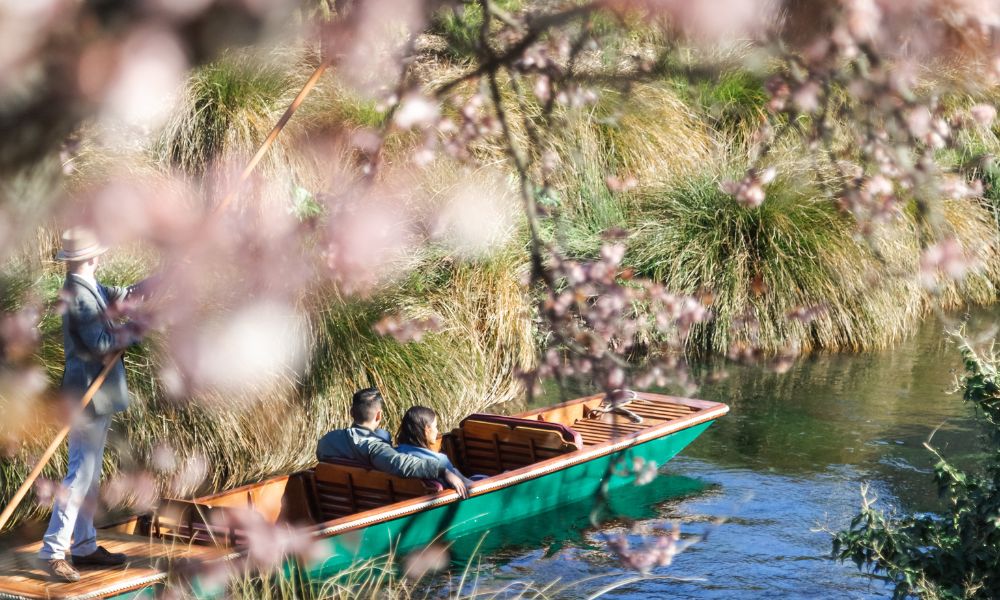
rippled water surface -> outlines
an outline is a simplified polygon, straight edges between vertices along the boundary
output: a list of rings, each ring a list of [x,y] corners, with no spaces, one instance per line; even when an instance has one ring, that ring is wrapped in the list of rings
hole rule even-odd
[[[610,598],[670,597],[675,598],[887,598],[891,591],[880,581],[858,573],[853,565],[830,561],[830,531],[844,527],[859,508],[861,486],[868,485],[881,504],[911,511],[933,510],[939,506],[930,476],[931,456],[922,445],[934,430],[933,445],[960,463],[974,459],[979,448],[971,409],[958,396],[946,394],[962,364],[954,347],[945,341],[942,324],[930,319],[914,337],[885,353],[824,356],[804,359],[783,376],[747,368],[731,370],[729,379],[701,386],[698,397],[729,403],[731,411],[664,468],[655,482],[617,495],[611,508],[616,516],[595,527],[588,522],[592,502],[566,508],[494,531],[484,539],[463,539],[453,550],[459,565],[470,556],[480,590],[504,589],[514,596],[528,581],[554,598],[585,598],[603,589]],[[686,536],[709,535],[676,558],[674,565],[656,570],[650,579],[631,581],[635,574],[619,568],[601,540],[609,533],[629,532],[637,542],[642,534],[670,528],[677,522]],[[989,323],[993,315],[982,315],[976,321]]]

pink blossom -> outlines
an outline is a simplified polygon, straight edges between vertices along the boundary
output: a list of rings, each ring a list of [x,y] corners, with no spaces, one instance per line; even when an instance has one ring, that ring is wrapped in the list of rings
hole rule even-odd
[[[38,326],[41,315],[37,307],[30,306],[16,312],[3,314],[0,318],[0,347],[5,360],[14,363],[24,360],[32,356],[40,342],[41,338]]]
[[[109,117],[123,120],[130,124],[151,130],[164,123],[179,95],[187,65],[187,60],[179,40],[171,31],[155,27],[139,28],[126,38],[118,52],[116,68],[109,84],[100,86],[105,95],[104,104]],[[87,61],[85,56],[81,63],[81,69],[104,67]],[[83,72],[81,78],[101,77],[101,75]]]
[[[152,467],[157,471],[164,473],[173,472],[176,467],[176,460],[173,448],[167,443],[161,443],[154,446],[151,453],[150,462]]]
[[[768,109],[772,112],[778,112],[784,110],[788,99],[791,93],[790,88],[787,82],[783,77],[777,76],[773,76],[767,80],[765,86],[770,97],[768,104]]]
[[[409,554],[404,559],[404,573],[406,578],[413,580],[418,580],[430,573],[441,571],[448,567],[450,560],[450,556],[447,546],[437,543],[432,543],[427,547]]]
[[[375,332],[383,336],[389,336],[399,342],[404,343],[413,341],[417,342],[421,341],[425,333],[439,331],[443,324],[439,316],[433,314],[429,317],[416,319],[407,317],[400,313],[383,316],[373,327]]]
[[[953,199],[960,199],[972,197],[980,197],[983,193],[983,185],[981,180],[967,181],[964,177],[957,175],[947,175],[942,177],[939,183],[939,189],[945,197]]]
[[[402,129],[427,128],[435,124],[440,115],[440,108],[438,104],[424,96],[416,93],[411,93],[404,97],[393,117],[396,125]]]
[[[722,191],[733,196],[737,202],[749,208],[757,208],[762,204],[766,196],[763,186],[773,181],[776,175],[776,169],[772,167],[759,171],[751,169],[740,182],[725,181],[719,186]]]
[[[925,287],[932,288],[936,286],[939,275],[944,275],[954,280],[959,280],[963,278],[971,266],[971,262],[965,254],[957,240],[952,237],[948,237],[926,248],[922,254],[920,261],[920,275],[921,281]]]
[[[819,84],[814,81],[808,81],[794,91],[792,95],[792,100],[798,110],[804,113],[813,113],[818,111],[820,107],[820,97],[822,90]]]
[[[918,106],[906,112],[906,123],[910,133],[913,137],[922,139],[931,132],[931,124],[932,116],[930,110],[925,106]]]
[[[172,496],[179,497],[185,497],[189,494],[197,490],[204,482],[208,474],[209,465],[207,460],[199,454],[187,457],[180,461],[179,466],[176,470],[168,488]]]
[[[608,175],[605,180],[608,187],[612,192],[621,193],[630,191],[638,186],[638,180],[633,176],[629,175],[622,177]]]
[[[870,40],[877,34],[881,23],[882,14],[875,0],[846,0],[845,5],[847,27],[854,39],[862,42]]]
[[[551,99],[552,95],[552,84],[550,78],[545,75],[539,75],[536,79],[533,88],[533,92],[540,102],[545,103]]]
[[[997,115],[997,110],[995,106],[988,104],[977,104],[970,108],[970,114],[976,122],[985,127],[991,126]]]

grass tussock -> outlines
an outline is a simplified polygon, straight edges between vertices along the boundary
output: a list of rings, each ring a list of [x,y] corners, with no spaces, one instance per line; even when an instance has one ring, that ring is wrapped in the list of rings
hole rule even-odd
[[[884,348],[903,337],[930,308],[952,308],[969,303],[983,304],[993,302],[1000,279],[996,234],[991,232],[991,211],[977,201],[944,201],[941,218],[944,226],[978,262],[980,268],[962,280],[935,291],[924,288],[919,281],[919,237],[914,217],[904,211],[896,222],[884,224],[871,243],[856,238],[853,222],[825,197],[814,176],[791,163],[779,166],[779,176],[768,188],[768,198],[758,209],[742,207],[718,188],[722,180],[739,176],[741,169],[711,171],[673,187],[643,190],[627,261],[641,273],[663,282],[671,290],[688,293],[711,290],[715,320],[695,329],[689,344],[695,350],[724,353],[735,344],[750,344],[772,354],[792,350],[867,350]],[[822,307],[815,320],[804,322],[788,318],[796,309]]]

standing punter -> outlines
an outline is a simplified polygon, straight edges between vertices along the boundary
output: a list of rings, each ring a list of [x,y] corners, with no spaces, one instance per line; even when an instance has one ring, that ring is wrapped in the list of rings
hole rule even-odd
[[[128,408],[129,398],[123,361],[118,359],[90,403],[73,424],[68,440],[68,471],[53,507],[52,515],[39,554],[49,573],[57,579],[70,582],[79,581],[80,575],[75,567],[106,567],[123,565],[128,561],[125,554],[110,552],[97,544],[94,517],[97,507],[104,448],[113,415]],[[67,274],[63,290],[66,308],[61,320],[66,363],[61,387],[65,393],[80,398],[104,368],[106,362],[114,352],[138,341],[135,335],[116,325],[107,314],[109,306],[136,293],[137,287],[108,287],[96,282],[95,273],[100,257],[108,249],[101,245],[95,233],[85,228],[72,228],[62,234],[62,248],[55,258],[66,262]]]

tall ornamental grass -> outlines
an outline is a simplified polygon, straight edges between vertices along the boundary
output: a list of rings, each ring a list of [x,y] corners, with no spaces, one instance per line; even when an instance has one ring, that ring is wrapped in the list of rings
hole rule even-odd
[[[940,216],[943,228],[957,238],[967,254],[978,260],[980,268],[962,280],[933,291],[921,286],[919,274],[920,245],[915,216],[906,210],[878,230],[871,241],[858,239],[852,218],[844,215],[824,194],[813,176],[788,163],[778,165],[779,177],[767,187],[767,200],[758,208],[743,207],[720,189],[721,181],[739,176],[741,169],[712,170],[670,187],[644,189],[626,263],[675,291],[688,293],[711,292],[715,319],[694,329],[690,347],[711,352],[724,352],[742,342],[772,353],[821,349],[858,351],[885,348],[900,339],[933,307],[952,308],[968,303],[987,304],[994,301],[1000,276],[999,248],[990,210],[977,200],[946,201]],[[812,321],[788,318],[801,308],[814,312]]]

